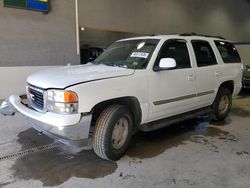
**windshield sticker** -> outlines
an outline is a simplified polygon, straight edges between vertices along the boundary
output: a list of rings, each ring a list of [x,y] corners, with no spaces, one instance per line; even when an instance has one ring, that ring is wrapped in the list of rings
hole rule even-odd
[[[146,59],[149,55],[149,53],[141,52],[133,52],[130,57],[131,57],[145,58]]]

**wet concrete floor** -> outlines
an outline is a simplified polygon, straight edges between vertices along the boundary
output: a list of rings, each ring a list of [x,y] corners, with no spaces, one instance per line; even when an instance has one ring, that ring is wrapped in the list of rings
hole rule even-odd
[[[115,172],[117,168],[117,163],[103,160],[96,156],[92,150],[88,151],[83,151],[78,154],[70,154],[62,148],[58,147],[45,151],[31,154],[17,159],[11,169],[15,172],[13,174],[16,178],[27,180],[31,179],[40,180],[44,186],[53,186],[61,184],[73,177],[91,178],[93,179],[106,176]],[[148,133],[140,132],[135,135],[132,140],[127,154],[129,157],[142,159],[154,157],[173,147],[177,147],[179,145],[184,145],[186,140],[206,145],[211,150],[218,153],[218,148],[210,142],[211,138],[217,137],[226,141],[238,141],[235,137],[228,132],[223,131],[218,128],[210,126],[208,116],[204,116],[184,122],[163,129]],[[35,130],[31,128],[19,134],[17,142],[22,145],[22,150],[48,144],[53,143],[53,140],[44,135],[39,135]],[[224,126],[229,124],[232,120],[228,119],[224,122],[219,122],[220,126]]]
[[[96,178],[103,177],[114,172],[117,168],[117,163],[103,160],[96,156],[92,150],[87,151],[83,151],[78,154],[71,154],[67,152],[64,148],[57,147],[44,151],[31,154],[17,159],[14,165],[12,166],[13,174],[17,178],[26,180],[33,179],[42,181],[44,186],[52,186],[59,185],[63,183],[72,177],[92,178]],[[34,129],[29,129],[18,134],[18,142],[24,147],[21,149],[26,149],[31,147],[43,145],[48,144],[53,142],[53,140],[44,135],[38,135]]]
[[[0,161],[0,187],[13,187],[25,185],[25,181],[38,181],[40,186],[66,186],[65,183],[69,185],[75,185],[75,187],[81,187],[75,182],[67,183],[75,178],[86,180],[99,182],[90,184],[94,187],[103,182],[107,188],[109,184],[115,187],[120,187],[117,177],[122,178],[123,181],[127,180],[132,185],[139,187],[144,184],[138,181],[136,177],[145,178],[147,175],[140,171],[134,173],[135,169],[140,168],[148,168],[149,163],[152,167],[160,165],[164,161],[160,158],[167,158],[176,153],[180,153],[185,156],[193,156],[187,151],[187,148],[196,148],[200,147],[204,154],[203,158],[207,158],[206,154],[213,156],[215,160],[223,155],[223,147],[225,150],[225,154],[229,150],[234,153],[234,157],[248,157],[250,152],[250,146],[240,143],[250,141],[250,137],[248,138],[236,127],[240,120],[245,122],[240,125],[243,132],[250,132],[250,124],[248,124],[250,115],[250,98],[246,93],[236,98],[233,105],[232,114],[224,122],[211,122],[207,116],[200,117],[190,120],[156,131],[147,133],[139,132],[134,135],[126,156],[117,162],[112,162],[103,160],[97,157],[92,150],[87,151],[83,151],[78,154],[69,154],[65,148],[57,147],[42,151],[29,154],[10,161]],[[20,132],[16,135],[16,139],[10,146],[17,144],[21,151],[34,147],[42,146],[53,143],[53,140],[44,135],[39,135],[34,129],[24,127],[24,130]],[[146,184],[146,187],[154,187],[158,185],[161,187],[166,184],[173,186],[184,186],[199,187],[200,184],[190,178],[186,179],[185,178],[178,182],[178,178],[170,177],[161,184]],[[155,179],[161,177],[160,173],[171,173],[174,169],[169,167],[172,163],[168,162],[166,170],[170,172],[158,172],[159,176]],[[186,161],[180,158],[180,154],[175,156],[184,165]],[[213,187],[219,187],[223,184],[215,183]],[[244,180],[246,185],[250,185],[250,180]],[[157,175],[157,169],[152,169],[155,175]],[[178,148],[182,148],[183,152],[178,151]],[[245,159],[250,163],[250,158]],[[206,168],[201,171],[206,173]],[[238,150],[237,144],[241,144]],[[192,161],[192,157],[187,159]],[[150,163],[145,162],[149,159]],[[208,178],[204,174],[204,178]],[[128,186],[124,183],[124,187]],[[185,171],[180,172],[185,174]],[[229,148],[234,146],[236,148]]]

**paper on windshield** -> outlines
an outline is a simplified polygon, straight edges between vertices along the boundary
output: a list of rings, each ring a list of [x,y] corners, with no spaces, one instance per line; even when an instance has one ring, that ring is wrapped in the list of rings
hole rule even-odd
[[[145,58],[146,59],[149,55],[149,53],[143,52],[133,52],[130,57],[131,57]]]

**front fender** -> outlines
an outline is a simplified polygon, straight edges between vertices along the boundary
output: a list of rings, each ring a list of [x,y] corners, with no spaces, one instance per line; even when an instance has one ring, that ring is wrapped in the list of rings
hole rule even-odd
[[[79,102],[79,113],[88,113],[92,110],[95,105],[105,101],[125,97],[135,97],[139,101],[142,112],[143,119],[147,117],[148,111],[148,88],[147,81],[144,71],[130,76],[101,80],[85,83],[67,88],[67,89],[74,91],[78,94]]]

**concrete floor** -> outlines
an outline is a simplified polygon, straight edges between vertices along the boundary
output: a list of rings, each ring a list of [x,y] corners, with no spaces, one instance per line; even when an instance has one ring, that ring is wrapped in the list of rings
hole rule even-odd
[[[23,117],[19,114],[13,117],[0,117],[0,187],[42,187],[46,186],[63,187],[100,187],[104,188],[121,187],[152,187],[156,188],[169,187],[188,187],[207,188],[229,187],[236,188],[242,187],[250,188],[250,92],[248,91],[235,99],[231,115],[224,122],[210,123],[207,117],[202,117],[184,122],[161,130],[149,133],[138,133],[133,139],[127,155],[117,162],[111,162],[105,161],[99,158],[91,151],[84,151],[77,155],[72,155],[57,145],[53,145],[53,140],[43,135],[39,135],[25,123]],[[27,155],[20,157],[10,156],[11,153],[15,156],[23,153]],[[1,155],[11,157],[8,159],[1,159]],[[40,151],[33,149],[38,147]]]

